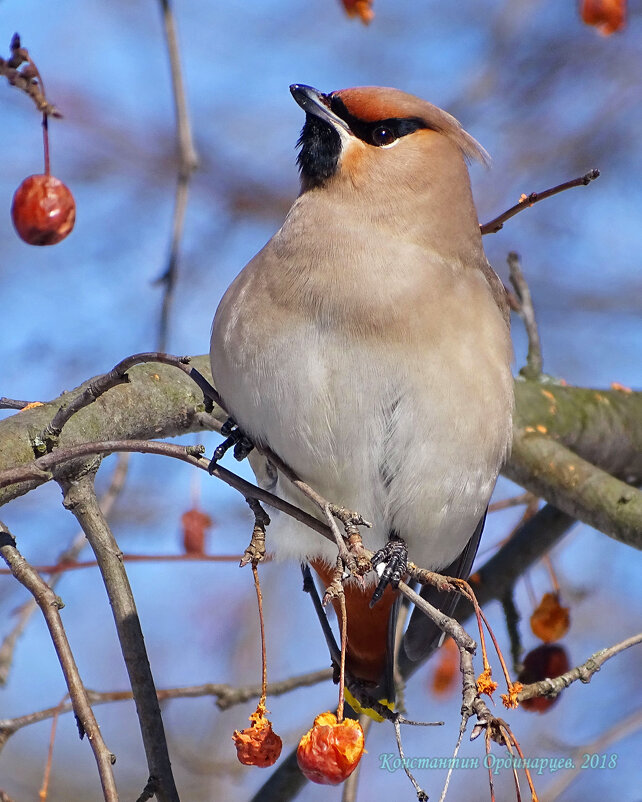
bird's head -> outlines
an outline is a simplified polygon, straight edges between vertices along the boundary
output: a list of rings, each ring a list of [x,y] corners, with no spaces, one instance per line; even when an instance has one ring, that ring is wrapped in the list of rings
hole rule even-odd
[[[489,155],[461,126],[455,118],[432,104],[396,89],[379,87],[362,87],[346,89],[324,94],[309,86],[294,83],[290,88],[293,97],[307,114],[298,144],[300,148],[298,159],[303,190],[324,186],[331,182],[349,182],[353,185],[392,185],[414,187],[415,183],[448,181],[466,171],[465,162],[475,159],[487,164]]]

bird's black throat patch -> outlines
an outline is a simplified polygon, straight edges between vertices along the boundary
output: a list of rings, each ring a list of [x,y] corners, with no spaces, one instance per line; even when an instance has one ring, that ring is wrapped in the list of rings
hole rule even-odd
[[[341,139],[336,130],[328,123],[315,116],[308,114],[296,147],[301,147],[297,159],[302,178],[306,187],[318,186],[335,174],[341,150]]]

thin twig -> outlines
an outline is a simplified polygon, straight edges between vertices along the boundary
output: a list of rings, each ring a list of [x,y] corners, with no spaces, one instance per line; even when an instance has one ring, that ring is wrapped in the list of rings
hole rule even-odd
[[[599,170],[594,169],[580,177],[541,192],[532,192],[529,196],[523,195],[519,202],[492,220],[480,226],[482,235],[499,232],[506,221],[525,209],[540,201],[550,197],[568,189],[579,186],[586,186],[600,175]]]
[[[159,333],[159,349],[164,351],[167,346],[170,314],[178,272],[178,260],[188,196],[189,182],[194,171],[198,166],[198,160],[193,141],[181,68],[179,47],[175,21],[169,0],[160,0],[167,47],[170,65],[176,120],[176,133],[178,149],[178,172],[175,196],[171,243],[167,267],[165,271],[158,281],[164,286]]]
[[[203,458],[204,447],[200,446],[181,446],[164,442],[140,440],[118,440],[99,443],[87,443],[66,448],[59,448],[27,464],[0,472],[0,488],[16,483],[35,480],[41,482],[52,480],[53,476],[50,470],[68,461],[94,454],[108,454],[116,452],[133,452],[155,454],[176,458],[189,464],[207,471],[239,491],[247,498],[256,498],[304,523],[323,536],[334,542],[328,526],[310,514],[245,480],[219,465],[211,469],[209,461]]]
[[[156,362],[176,367],[191,376],[190,357],[178,357],[160,352],[146,352],[129,356],[118,363],[108,372],[97,377],[89,383],[83,392],[76,396],[71,403],[61,405],[51,421],[40,434],[33,438],[33,445],[36,453],[44,453],[56,447],[64,426],[75,413],[88,406],[109,390],[121,384],[130,382],[127,371],[138,364]]]
[[[579,679],[582,683],[588,683],[594,674],[600,670],[603,664],[613,657],[632,646],[642,643],[642,632],[624,640],[610,647],[597,651],[583,663],[555,678],[548,678],[523,686],[517,697],[519,702],[541,696],[556,696],[564,689]]]
[[[331,503],[298,477],[290,467],[277,455],[265,448],[257,448],[281,473],[324,514],[340,555],[348,569],[354,574],[362,574],[371,568],[369,559],[370,553],[362,547],[357,527],[362,526],[369,528],[373,525],[364,519],[359,513]],[[343,524],[350,546],[349,550],[335,522],[335,517]]]
[[[507,258],[510,280],[514,288],[519,304],[518,312],[524,323],[527,332],[528,342],[527,364],[519,371],[524,378],[537,381],[541,377],[543,366],[541,343],[530,289],[521,268],[519,254],[510,251]]]
[[[52,718],[48,751],[42,785],[39,794],[39,800],[47,800],[53,757],[53,753],[59,715],[64,701],[67,697],[65,696],[58,706]]]
[[[18,551],[13,537],[4,524],[0,521],[0,554],[11,570],[16,579],[32,594],[43,614],[64,675],[74,712],[83,732],[87,734],[89,742],[94,754],[103,791],[105,802],[117,802],[118,794],[112,768],[115,758],[103,741],[101,732],[92,710],[61,620],[60,613],[61,602],[38,574],[31,567]]]
[[[238,554],[220,554],[192,553],[170,554],[135,554],[121,553],[122,563],[176,563],[193,562],[238,563],[243,557]],[[97,568],[99,563],[95,560],[72,561],[63,558],[59,562],[49,565],[37,565],[33,568],[42,574],[50,574],[57,577],[70,571]],[[12,573],[7,569],[0,569],[0,575],[6,575]],[[84,547],[86,540],[83,532],[82,537],[82,546]]]
[[[101,511],[95,494],[93,473],[86,473],[73,479],[61,479],[60,484],[64,497],[62,504],[74,514],[85,534],[96,556],[112,609],[122,653],[128,673],[136,705],[150,776],[158,779],[157,802],[180,802],[172,771],[160,709],[135,602],[124,566],[120,558],[120,549]]]
[[[4,397],[0,397],[0,409],[8,409],[21,410],[28,406],[30,402],[15,399],[11,399],[3,396]]]
[[[418,802],[428,802],[428,795],[420,786],[408,767],[408,763],[405,757],[402,744],[400,725],[399,721],[395,720],[394,725],[395,734],[399,755],[401,759],[403,769],[414,788],[416,793]]]
[[[34,599],[30,599],[20,608],[15,625],[5,637],[0,646],[0,685],[6,684],[13,657],[14,650],[18,640],[38,606]],[[49,573],[48,584],[52,591],[66,571],[71,567],[80,567],[85,564],[74,562],[86,544],[86,538],[82,530],[75,535],[70,544],[59,556],[56,564],[52,566],[34,566],[34,570],[40,573]],[[119,455],[117,463],[112,475],[110,483],[106,491],[102,494],[99,502],[104,515],[108,517],[124,485],[130,455],[124,453]],[[90,565],[96,565],[95,561],[91,561]],[[5,573],[3,568],[0,573]]]
[[[446,615],[428,602],[408,586],[405,582],[401,581],[398,585],[398,589],[401,594],[410,601],[438,626],[441,630],[451,636],[457,645],[471,653],[474,652],[476,645],[474,640],[470,636],[456,620]],[[418,576],[426,572],[416,571],[412,573]],[[408,564],[410,570],[412,564]]]
[[[491,513],[504,510],[512,507],[525,505],[532,501],[534,497],[532,493],[526,491],[526,492],[504,499],[499,500],[488,505],[488,513]]]
[[[157,699],[161,700],[199,698],[211,696],[215,698],[217,707],[222,710],[253,700],[261,694],[261,686],[254,685],[237,687],[226,684],[206,683],[201,685],[170,688],[157,690]],[[62,715],[73,709],[71,702],[66,702],[61,705],[44,709],[11,719],[0,719],[0,750],[4,745],[9,737],[21,729],[52,717],[59,711]],[[294,676],[279,682],[268,683],[266,693],[270,696],[281,696],[301,687],[310,687],[332,679],[333,669],[322,669],[317,671]],[[132,690],[99,692],[94,690],[86,689],[87,696],[92,706],[133,700]]]
[[[12,37],[11,44],[12,56],[7,60],[0,58],[0,75],[4,75],[10,84],[27,94],[33,101],[40,112],[56,118],[61,118],[62,114],[55,106],[47,101],[39,72],[26,49],[21,47],[20,37],[17,33]],[[27,66],[20,68],[25,62]]]

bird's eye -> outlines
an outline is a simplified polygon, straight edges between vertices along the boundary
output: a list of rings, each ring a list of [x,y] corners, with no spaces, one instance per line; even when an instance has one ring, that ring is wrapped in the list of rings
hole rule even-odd
[[[372,133],[372,141],[374,145],[380,147],[392,144],[397,138],[394,132],[389,127],[383,126],[378,126]]]

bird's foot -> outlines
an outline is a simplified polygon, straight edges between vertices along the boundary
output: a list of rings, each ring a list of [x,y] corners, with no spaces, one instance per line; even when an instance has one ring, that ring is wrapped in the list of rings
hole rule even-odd
[[[372,566],[379,577],[379,582],[370,602],[370,608],[379,601],[388,585],[396,588],[403,577],[407,573],[408,555],[407,543],[399,537],[393,534],[383,548],[376,552],[371,559]]]
[[[254,448],[254,443],[243,432],[232,418],[228,418],[221,428],[221,434],[227,438],[216,449],[208,467],[209,472],[211,473],[219,460],[226,454],[229,449],[233,447],[234,451],[234,456],[237,461],[241,461],[247,457]]]

